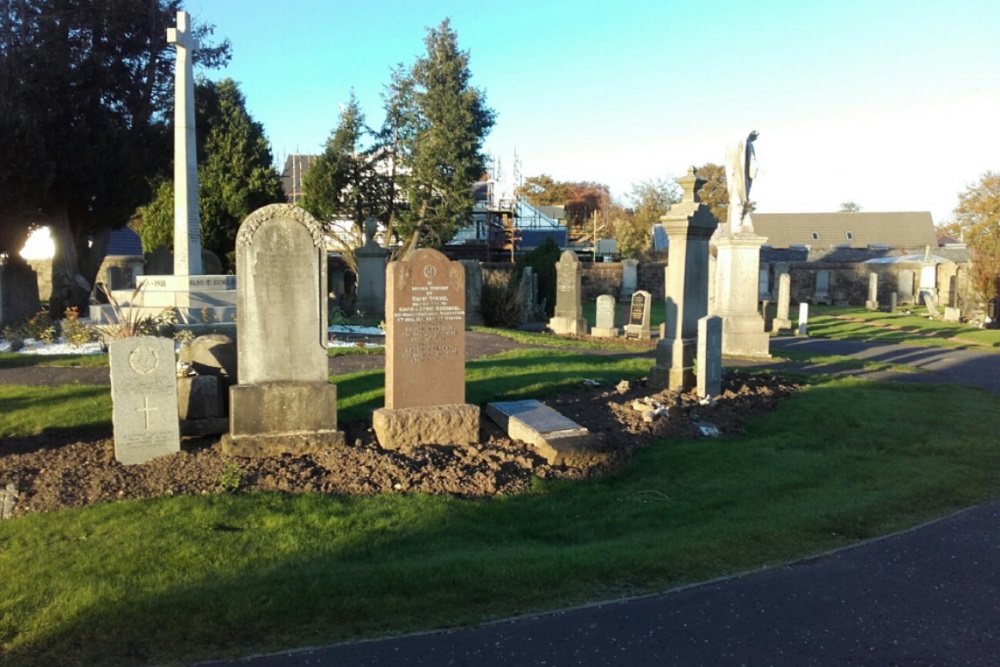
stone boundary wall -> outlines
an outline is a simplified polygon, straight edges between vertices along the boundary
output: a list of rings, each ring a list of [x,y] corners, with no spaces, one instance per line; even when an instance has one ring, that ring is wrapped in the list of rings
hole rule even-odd
[[[597,263],[581,262],[581,284],[583,301],[596,301],[597,297],[603,294],[610,294],[617,299],[622,289],[623,273],[623,264],[619,262]],[[665,262],[640,263],[637,270],[637,289],[648,291],[656,302],[665,299]],[[484,281],[500,274],[512,275],[516,267],[512,263],[483,262]]]

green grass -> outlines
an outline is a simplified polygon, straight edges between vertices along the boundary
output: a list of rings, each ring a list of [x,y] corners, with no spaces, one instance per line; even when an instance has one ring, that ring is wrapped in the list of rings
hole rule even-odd
[[[805,363],[815,366],[832,366],[841,369],[863,369],[871,371],[921,372],[912,366],[879,361],[863,360],[841,355],[822,355],[814,354],[806,350],[799,350],[785,349],[780,351],[780,357],[794,362]]]
[[[665,319],[665,303],[661,300],[653,299],[650,309],[650,325],[651,329],[658,329]],[[596,301],[582,302],[583,316],[591,326],[596,326]],[[616,324],[620,327],[627,323],[628,319],[630,303],[616,303]]]
[[[42,355],[5,352],[0,354],[0,368],[45,367],[105,367],[109,366],[108,355],[104,354],[72,355]]]
[[[872,342],[989,351],[996,351],[1000,346],[1000,329],[979,329],[958,323],[950,323],[929,319],[920,315],[927,313],[925,308],[910,308],[914,314],[875,312],[856,307],[832,307],[811,307],[809,315],[809,335],[834,339],[864,340]],[[865,320],[860,322],[850,320]]]
[[[37,435],[43,432],[75,432],[96,428],[109,428],[111,423],[111,399],[109,386],[66,385],[54,387],[36,386],[0,385],[0,402],[3,406],[0,416],[0,437],[16,437]],[[0,453],[4,452],[0,445]]]
[[[580,387],[584,379],[592,379],[607,385],[616,383],[623,379],[635,379],[648,374],[653,360],[630,355],[617,356],[597,355],[558,350],[541,350],[521,349],[466,362],[466,400],[475,405],[497,400],[516,400],[524,398],[539,398]],[[330,378],[338,387],[338,418],[344,422],[366,419],[373,410],[384,406],[384,370],[369,370]]]
[[[771,413],[753,419],[739,438],[662,442],[643,451],[629,468],[599,481],[538,483],[527,494],[476,501],[412,495],[345,497],[226,494],[124,502],[0,522],[0,643],[8,665],[145,664],[200,660],[423,629],[474,624],[498,617],[662,589],[804,556],[905,527],[952,510],[998,496],[1000,452],[988,415],[1000,411],[1000,398],[964,387],[891,385],[844,379],[813,384]],[[507,357],[507,370],[528,373],[527,358]],[[471,366],[472,384],[486,368]]]
[[[359,355],[379,355],[384,354],[385,350],[384,346],[370,347],[361,347],[354,346],[350,347],[329,347],[327,353],[328,357],[350,356]]]
[[[635,340],[631,346],[623,342],[624,339],[606,338],[597,338],[585,340],[564,337],[549,333],[543,333],[529,332],[512,329],[493,328],[477,326],[470,328],[474,331],[494,334],[509,338],[523,344],[555,348],[591,350],[636,351]],[[652,351],[654,343],[650,342],[648,348]]]

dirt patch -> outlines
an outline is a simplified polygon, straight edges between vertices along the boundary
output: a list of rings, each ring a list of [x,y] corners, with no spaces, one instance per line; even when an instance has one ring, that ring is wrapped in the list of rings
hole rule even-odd
[[[182,452],[139,465],[123,466],[114,460],[112,434],[103,431],[69,436],[57,434],[7,440],[0,448],[0,490],[13,482],[20,496],[13,515],[83,506],[93,503],[184,494],[255,491],[295,493],[358,494],[418,492],[470,497],[517,493],[529,487],[532,477],[586,479],[618,467],[653,440],[696,436],[699,423],[712,422],[724,436],[739,433],[746,418],[772,409],[798,387],[776,376],[730,370],[724,375],[723,392],[711,405],[700,405],[693,393],[651,392],[644,380],[617,387],[592,387],[550,398],[545,403],[601,436],[609,455],[607,462],[584,468],[550,466],[527,445],[510,439],[484,415],[478,444],[469,446],[424,446],[401,452],[381,450],[367,422],[343,424],[347,444],[313,456],[248,459],[223,456],[217,438],[188,438],[182,442]],[[668,409],[670,414],[647,423],[633,405],[637,399],[647,399]]]

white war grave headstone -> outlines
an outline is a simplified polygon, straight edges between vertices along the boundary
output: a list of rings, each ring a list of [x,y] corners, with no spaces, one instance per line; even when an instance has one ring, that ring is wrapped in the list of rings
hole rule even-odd
[[[796,335],[803,336],[808,336],[808,322],[809,304],[806,302],[801,302],[799,306],[798,326]]]
[[[478,406],[465,403],[465,268],[436,250],[419,248],[399,261],[390,262],[387,268],[385,395],[385,407],[373,412],[373,427],[382,448],[396,449],[424,444],[457,445],[478,442],[480,413]]]
[[[604,294],[597,297],[596,304],[596,325],[591,330],[591,336],[596,337],[618,337],[618,330],[616,324],[616,301],[613,295]]]
[[[241,225],[236,241],[238,282],[237,338],[238,384],[230,388],[230,433],[222,439],[223,453],[242,456],[270,456],[314,453],[343,442],[343,433],[337,430],[336,386],[328,382],[327,337],[327,265],[323,226],[304,210],[291,204],[273,204],[254,211]]]
[[[180,451],[180,442],[174,342],[167,338],[142,336],[113,341],[109,347],[115,457],[121,463],[127,465],[144,463],[154,458]]]

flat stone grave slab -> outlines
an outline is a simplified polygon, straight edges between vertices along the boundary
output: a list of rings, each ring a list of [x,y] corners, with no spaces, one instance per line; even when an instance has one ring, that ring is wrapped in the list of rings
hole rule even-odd
[[[512,438],[532,445],[550,464],[577,464],[607,458],[607,453],[602,450],[602,443],[599,437],[580,425],[539,401],[531,399],[517,401],[488,403],[485,413]]]

